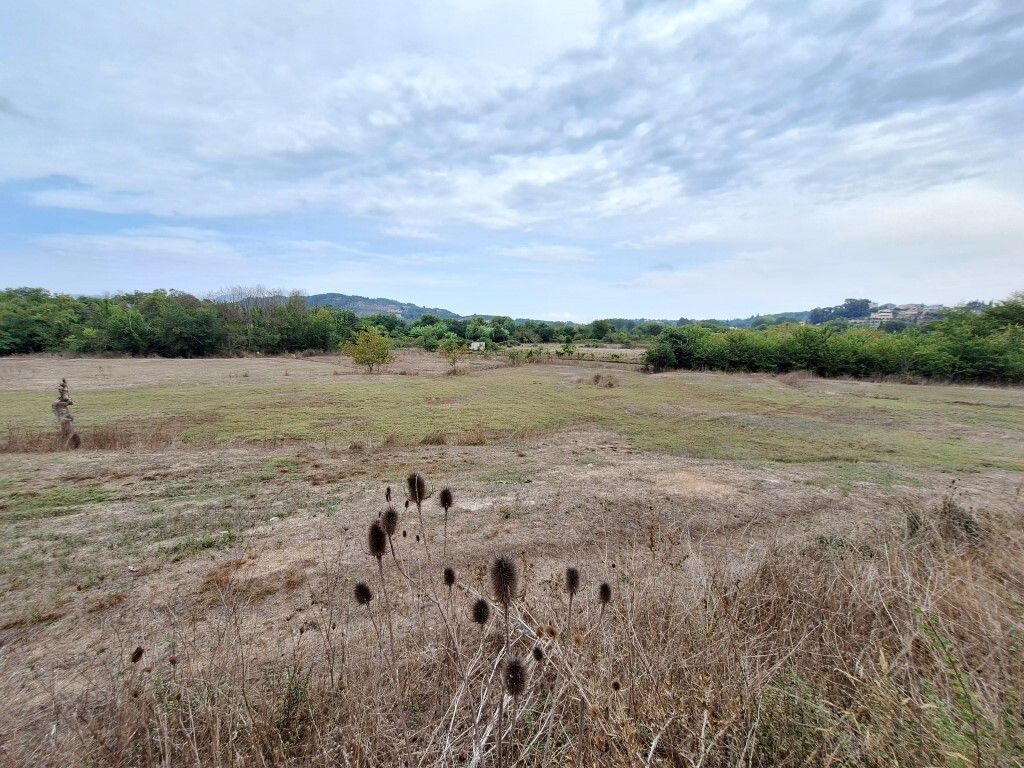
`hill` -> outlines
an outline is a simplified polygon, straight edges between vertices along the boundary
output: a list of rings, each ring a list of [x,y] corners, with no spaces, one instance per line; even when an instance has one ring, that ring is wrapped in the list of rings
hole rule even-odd
[[[325,306],[353,311],[357,316],[367,316],[377,314],[393,314],[406,321],[413,321],[429,313],[443,319],[460,319],[459,315],[446,309],[426,307],[385,298],[374,298],[336,293],[313,294],[306,298],[310,306]]]

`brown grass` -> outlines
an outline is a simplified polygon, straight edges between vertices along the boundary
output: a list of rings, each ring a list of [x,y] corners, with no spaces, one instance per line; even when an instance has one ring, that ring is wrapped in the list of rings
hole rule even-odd
[[[127,421],[105,426],[86,426],[76,430],[81,440],[80,450],[93,450],[163,449],[182,444],[182,435],[191,427],[211,421],[213,417],[190,416],[186,417],[171,417],[141,421]],[[0,453],[48,453],[68,450],[60,441],[58,428],[44,429],[11,426],[7,428],[6,434],[0,437]]]
[[[446,444],[448,439],[447,434],[442,431],[435,431],[427,433],[421,440],[419,444],[433,446]]]
[[[456,444],[464,446],[479,446],[486,445],[491,437],[487,431],[482,429],[470,429],[456,436]]]
[[[687,551],[654,535],[639,540],[631,555],[614,563],[597,556],[580,560],[588,590],[578,596],[572,637],[564,637],[565,595],[557,578],[541,578],[527,566],[520,596],[513,602],[511,654],[526,656],[539,644],[544,661],[531,661],[527,691],[504,701],[506,765],[892,766],[897,765],[1008,766],[1024,765],[1024,661],[1020,605],[1024,604],[1024,539],[1020,516],[1000,518],[972,513],[950,496],[939,509],[916,509],[912,536],[895,527],[856,541],[825,535],[803,547],[770,549],[759,562],[738,569],[723,555],[694,566]],[[311,586],[311,606],[276,661],[255,662],[261,626],[246,600],[226,588],[238,566],[211,571],[208,583],[222,594],[221,618],[207,635],[196,636],[188,625],[146,646],[146,670],[128,660],[135,643],[127,643],[107,678],[59,709],[62,727],[33,754],[33,764],[132,765],[476,765],[494,762],[504,634],[493,620],[483,636],[470,621],[469,608],[485,589],[482,562],[450,601],[440,590],[440,575],[391,564],[398,654],[393,664],[384,656],[368,616],[349,599],[355,577],[325,555],[321,575]],[[603,579],[612,583],[613,600],[602,613],[595,585]],[[376,600],[369,606],[379,624],[382,617]]]
[[[600,387],[611,388],[618,387],[621,383],[618,377],[605,373],[595,373],[589,376],[574,378],[572,383],[581,384],[586,384]]]

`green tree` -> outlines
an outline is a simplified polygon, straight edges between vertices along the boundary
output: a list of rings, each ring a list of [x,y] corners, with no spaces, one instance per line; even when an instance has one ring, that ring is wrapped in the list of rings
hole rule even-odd
[[[392,361],[391,342],[388,336],[376,327],[357,331],[354,342],[347,344],[344,349],[345,353],[350,356],[357,365],[365,365],[371,374],[377,368]]]
[[[600,319],[592,321],[585,332],[586,337],[597,340],[605,340],[611,335],[614,329],[612,325],[608,320]]]
[[[441,340],[438,346],[438,351],[441,355],[449,364],[451,374],[456,374],[458,364],[468,353],[468,348],[461,338],[453,334],[450,334]]]

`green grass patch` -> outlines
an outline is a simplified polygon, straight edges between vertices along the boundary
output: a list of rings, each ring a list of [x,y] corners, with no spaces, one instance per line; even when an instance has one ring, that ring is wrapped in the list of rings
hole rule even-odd
[[[857,484],[867,484],[889,489],[897,485],[920,486],[919,482],[910,475],[896,470],[891,465],[862,462],[852,464],[839,464],[829,468],[821,475],[808,481],[810,484],[825,488],[837,489],[845,493],[851,491]]]
[[[500,484],[523,484],[532,482],[534,473],[522,468],[518,468],[498,466],[485,469],[476,475],[476,479],[485,482],[490,482]]]
[[[208,550],[218,550],[227,548],[241,541],[243,536],[237,531],[224,531],[216,533],[205,533],[197,535],[190,535],[171,545],[160,548],[160,553],[169,557],[174,563]]]
[[[103,503],[110,499],[110,492],[104,487],[97,485],[71,486],[54,488],[41,491],[17,491],[0,496],[0,521],[7,523],[71,514],[84,506]]]

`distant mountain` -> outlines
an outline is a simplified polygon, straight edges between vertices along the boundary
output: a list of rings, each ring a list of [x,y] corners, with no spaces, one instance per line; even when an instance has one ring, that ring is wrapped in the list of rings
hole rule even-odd
[[[361,317],[377,314],[390,314],[395,315],[406,321],[414,321],[426,314],[432,314],[442,319],[460,319],[459,315],[446,309],[425,307],[410,303],[405,303],[385,298],[374,298],[336,293],[326,293],[306,296],[307,305],[318,307],[323,306],[349,310]]]

